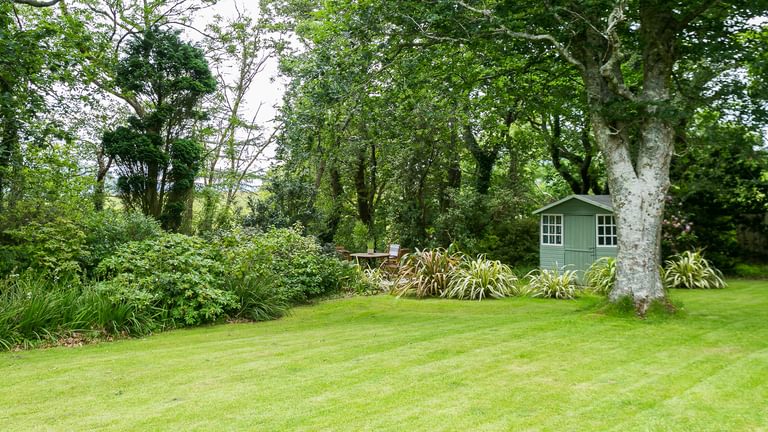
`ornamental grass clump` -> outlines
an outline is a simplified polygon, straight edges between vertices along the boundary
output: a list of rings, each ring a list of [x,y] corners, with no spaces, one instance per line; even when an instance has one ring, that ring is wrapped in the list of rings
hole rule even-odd
[[[441,295],[443,297],[460,299],[481,300],[486,297],[501,298],[514,294],[517,279],[510,267],[496,260],[488,260],[482,255],[474,259],[463,259],[452,275],[448,287]]]
[[[403,257],[400,274],[392,293],[400,297],[404,295],[412,295],[420,298],[440,295],[448,289],[452,272],[461,260],[461,255],[457,253],[449,253],[446,249],[439,248],[433,250],[417,251]]]
[[[666,266],[663,273],[665,285],[669,288],[698,289],[720,289],[726,286],[722,273],[717,269],[710,265],[708,261],[704,258],[700,251],[685,251],[685,252],[675,255],[666,261]]]
[[[585,280],[590,290],[595,293],[600,295],[607,296],[613,288],[616,278],[616,262],[615,258],[609,257],[604,257],[595,261],[585,273]]]
[[[556,268],[552,270],[546,269],[537,269],[530,272],[525,276],[529,279],[528,286],[528,293],[533,297],[563,299],[575,299],[578,293],[576,271]]]

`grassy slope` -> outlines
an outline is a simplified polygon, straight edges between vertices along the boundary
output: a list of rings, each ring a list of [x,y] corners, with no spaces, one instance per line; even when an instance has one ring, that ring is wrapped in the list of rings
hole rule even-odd
[[[0,354],[0,430],[353,430],[658,430],[768,430],[768,282],[736,282],[724,291],[674,292],[689,312],[686,317],[652,322],[601,316],[588,311],[588,300],[566,301],[515,299],[477,303],[437,300],[420,301],[382,297],[338,300],[296,310],[290,318],[268,323],[227,325],[171,332],[140,340],[130,340],[72,349],[63,348]]]

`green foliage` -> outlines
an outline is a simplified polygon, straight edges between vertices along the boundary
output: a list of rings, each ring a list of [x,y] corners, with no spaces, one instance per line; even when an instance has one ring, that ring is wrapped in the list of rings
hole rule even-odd
[[[89,252],[86,248],[82,221],[92,208],[87,192],[92,182],[78,173],[76,148],[64,144],[41,147],[32,146],[26,149],[26,161],[30,166],[19,167],[15,179],[22,187],[15,192],[12,202],[5,208],[0,207],[0,275],[5,275],[15,268],[22,269],[29,267],[39,270],[60,273],[80,273],[79,262],[88,259]]]
[[[357,283],[357,274],[353,265],[323,253],[317,241],[313,238],[302,236],[300,227],[292,228],[275,228],[263,233],[247,229],[223,234],[216,242],[222,250],[223,262],[227,262],[227,279],[233,284],[242,284],[246,286],[254,286],[257,281],[276,293],[281,300],[289,304],[302,303],[317,297],[325,296]]]
[[[686,251],[682,253],[674,256],[665,262],[664,277],[664,282],[667,287],[672,288],[701,289],[708,289],[725,288],[726,286],[722,273],[714,267],[705,259],[700,251]]]
[[[149,333],[156,326],[155,317],[157,312],[127,299],[114,300],[96,287],[81,284],[77,278],[54,278],[50,274],[27,271],[20,274],[12,274],[0,280],[0,350],[9,349],[16,346],[29,347],[43,341],[55,342],[59,338],[66,337],[76,332],[94,336],[105,334],[114,335],[129,334],[136,335]]]
[[[609,295],[614,286],[616,278],[616,259],[612,257],[604,257],[595,261],[585,273],[584,278],[588,287],[594,292],[600,295],[607,296]]]
[[[357,272],[357,276],[353,283],[348,287],[348,291],[352,292],[359,295],[371,295],[383,292],[384,291],[388,280],[387,274],[380,268],[367,268],[363,266],[355,266]]]
[[[768,253],[763,246],[752,247],[739,236],[741,231],[756,236],[768,237],[768,227],[765,223],[765,215],[768,211],[768,178],[764,174],[768,169],[768,153],[765,149],[762,133],[754,128],[727,120],[725,115],[708,110],[700,113],[694,118],[684,144],[677,149],[670,172],[672,183],[665,218],[665,254],[670,255],[693,249],[706,249],[708,258],[716,267],[728,271],[741,260],[768,260]]]
[[[441,248],[431,250],[417,251],[402,258],[399,278],[395,283],[392,293],[399,297],[405,295],[413,295],[420,298],[439,296],[448,289],[452,274],[462,258],[460,253],[453,253]]]
[[[197,107],[204,96],[213,92],[216,84],[202,50],[182,41],[177,32],[154,28],[127,41],[126,56],[118,63],[115,82],[123,92],[134,95],[149,105],[150,109],[128,119],[128,126],[121,126],[104,134],[103,143],[106,154],[114,158],[119,170],[118,188],[126,209],[140,211],[161,220],[164,228],[174,231],[189,231],[188,208],[193,198],[194,180],[202,165],[203,147],[195,138],[189,136],[193,121],[203,118]],[[159,194],[157,190],[164,191],[166,195]]]
[[[479,256],[475,259],[463,259],[452,274],[448,288],[441,295],[442,297],[475,300],[481,300],[486,297],[501,298],[509,296],[515,292],[517,279],[510,267],[498,261],[487,259],[483,256]]]
[[[764,279],[768,278],[768,264],[761,264],[763,265],[741,263],[736,265],[733,270],[733,274],[737,276],[737,277],[755,279]]]
[[[132,242],[121,246],[115,254],[105,259],[96,269],[96,273],[106,280],[100,287],[116,301],[149,298],[148,306],[162,311],[161,321],[174,326],[194,325],[216,321],[228,311],[237,308],[237,300],[234,294],[221,288],[224,275],[224,268],[219,260],[218,251],[202,239],[178,234],[170,234],[138,242]]]
[[[106,209],[99,212],[93,212],[84,219],[82,228],[85,232],[85,243],[89,253],[84,265],[86,270],[90,272],[104,259],[112,254],[122,245],[129,242],[145,240],[160,236],[162,232],[159,222],[138,212],[125,212]]]
[[[233,293],[237,297],[238,303],[238,308],[230,315],[234,318],[246,319],[256,321],[265,321],[279,318],[287,314],[291,306],[287,298],[269,282],[257,277],[253,274],[246,274],[238,277],[226,278],[224,287],[229,292]]]
[[[4,249],[10,251],[11,259],[5,264],[24,269],[29,268],[34,270],[46,272],[52,275],[65,274],[76,275],[81,272],[80,262],[88,260],[89,255],[85,241],[86,235],[81,227],[69,220],[58,218],[43,223],[32,221],[18,228],[4,231],[14,245]],[[12,269],[5,268],[6,273]]]
[[[576,270],[558,269],[556,268],[551,270],[547,269],[536,269],[526,275],[528,282],[527,292],[533,297],[561,299],[574,299],[578,294]]]
[[[455,204],[438,218],[435,228],[441,243],[448,241],[461,245],[462,250],[471,255],[485,254],[490,258],[512,265],[534,265],[538,260],[538,219],[528,216],[536,203],[519,196],[515,196],[509,191],[493,191],[488,195],[482,195],[469,188],[464,188],[460,191],[454,192],[452,200]]]
[[[299,224],[305,227],[315,226],[318,221],[318,215],[313,205],[317,191],[307,178],[295,178],[282,172],[278,172],[268,178],[262,188],[265,193],[262,197],[249,196],[247,203],[249,212],[245,216],[243,226],[265,230],[272,228],[287,228]]]

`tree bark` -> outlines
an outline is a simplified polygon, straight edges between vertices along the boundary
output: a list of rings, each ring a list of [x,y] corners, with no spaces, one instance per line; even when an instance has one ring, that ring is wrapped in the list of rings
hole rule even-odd
[[[364,153],[362,151],[358,153],[356,170],[355,171],[355,185],[357,208],[359,220],[369,228],[372,222],[371,205],[369,198],[369,187],[366,178],[366,171],[367,165]]]
[[[324,232],[320,235],[320,239],[325,243],[332,243],[342,218],[343,203],[342,202],[344,191],[340,173],[337,167],[334,164],[329,171],[330,192],[332,203],[331,213],[330,214]]]
[[[650,304],[666,298],[659,270],[660,259],[659,240],[666,193],[669,186],[669,167],[673,150],[674,130],[669,119],[664,118],[660,111],[670,98],[670,81],[674,59],[674,34],[669,20],[671,11],[641,10],[641,32],[643,41],[643,92],[636,96],[624,88],[623,76],[618,63],[604,62],[598,52],[612,52],[611,58],[620,57],[619,46],[607,44],[603,36],[588,30],[581,46],[582,74],[587,92],[593,129],[598,146],[604,154],[618,231],[617,273],[615,286],[609,298],[614,301],[624,297],[633,298],[638,314],[644,315]],[[606,107],[626,99],[641,106],[641,114],[635,125],[637,132],[634,137],[629,131],[630,126],[623,121],[605,117]]]
[[[475,188],[477,192],[484,195],[487,194],[491,184],[491,179],[494,166],[498,157],[499,148],[495,147],[488,149],[483,149],[477,141],[470,125],[466,124],[464,128],[463,137],[464,142],[475,160],[476,164],[476,181]]]

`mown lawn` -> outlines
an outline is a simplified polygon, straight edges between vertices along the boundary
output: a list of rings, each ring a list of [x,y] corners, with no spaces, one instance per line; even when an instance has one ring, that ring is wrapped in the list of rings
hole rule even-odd
[[[74,348],[60,348],[0,354],[0,431],[15,430],[321,430],[466,431],[499,430],[708,430],[747,431],[768,430],[768,282],[736,281],[722,291],[673,292],[673,296],[684,303],[687,314],[680,318],[644,321],[598,315],[587,300],[569,301],[522,299],[475,302],[397,299],[385,296],[336,300],[298,309],[287,319],[266,323],[225,325],[171,332],[146,338]]]

